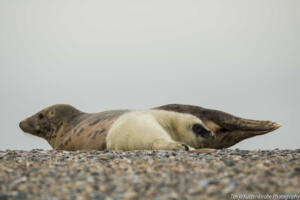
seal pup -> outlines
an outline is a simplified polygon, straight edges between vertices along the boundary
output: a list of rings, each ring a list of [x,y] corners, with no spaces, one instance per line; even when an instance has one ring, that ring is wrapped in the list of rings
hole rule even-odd
[[[169,111],[159,110],[145,110],[141,111],[135,111],[129,112],[119,117],[113,124],[108,132],[106,139],[107,148],[111,150],[122,150],[126,151],[133,150],[194,150],[202,147],[205,140],[213,140],[215,135],[206,127],[200,119],[192,115]]]
[[[58,104],[46,108],[42,110],[22,121],[19,125],[22,130],[27,133],[46,139],[53,149],[68,150],[102,150],[106,149],[106,135],[112,124],[122,115],[130,111],[131,110],[114,110],[97,113],[86,113],[78,110],[71,105],[63,104]],[[267,121],[250,120],[237,117],[221,111],[208,109],[197,106],[177,104],[170,104],[152,108],[155,110],[160,110],[173,111],[179,113],[185,113],[193,115],[200,119],[208,129],[215,133],[217,139],[213,141],[204,141],[203,148],[210,148],[219,149],[229,147],[243,140],[257,135],[261,135],[275,130],[281,126],[278,123]]]

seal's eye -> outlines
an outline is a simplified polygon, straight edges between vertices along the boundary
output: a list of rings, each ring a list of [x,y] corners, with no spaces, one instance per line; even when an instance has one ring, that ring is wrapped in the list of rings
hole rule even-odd
[[[41,112],[38,116],[39,119],[43,119],[44,117],[44,116]]]
[[[194,124],[192,128],[193,132],[200,136],[205,137],[209,136],[210,132],[210,131],[205,129],[201,124]]]
[[[204,128],[199,124],[194,124],[192,128],[193,132],[197,133],[201,133],[199,132],[203,131]]]

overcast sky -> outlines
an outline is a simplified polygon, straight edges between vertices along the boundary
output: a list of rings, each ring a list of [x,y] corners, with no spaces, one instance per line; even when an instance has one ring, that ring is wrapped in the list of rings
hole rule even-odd
[[[138,0],[134,1],[60,0],[43,1],[35,0],[1,0],[0,5],[0,87],[1,91],[0,118],[0,150],[11,149],[20,149],[27,150],[35,148],[51,149],[45,140],[24,134],[18,127],[19,121],[52,104],[61,103],[70,104],[85,112],[96,112],[113,109],[144,109],[170,103],[192,104],[217,109],[247,118],[275,121],[281,123],[283,127],[269,134],[246,140],[232,147],[243,149],[299,149],[300,133],[298,129],[300,114],[299,98],[300,74],[300,0],[273,0],[225,1],[221,0],[193,1],[160,0],[144,1]]]

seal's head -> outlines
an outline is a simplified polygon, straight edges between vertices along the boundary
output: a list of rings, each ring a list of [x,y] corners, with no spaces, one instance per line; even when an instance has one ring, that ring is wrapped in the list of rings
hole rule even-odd
[[[46,108],[37,113],[30,117],[20,122],[19,126],[24,132],[50,140],[51,138],[55,138],[57,133],[60,129],[65,127],[73,121],[81,112],[69,105],[63,104],[58,104]]]
[[[169,111],[156,110],[152,110],[151,113],[155,118],[160,125],[167,131],[173,140],[182,142],[185,144],[190,146],[194,148],[202,148],[205,142],[211,142],[215,140],[216,136],[213,130],[209,129],[203,122],[201,119],[193,115]]]
[[[179,133],[180,134],[185,133],[181,136],[184,138],[180,139],[185,142],[187,144],[195,148],[202,148],[205,142],[211,141],[215,141],[216,137],[215,133],[211,130],[198,118],[194,116],[185,114],[186,115],[187,115],[185,124],[180,125],[180,123],[176,123],[175,126],[177,126],[176,129]]]

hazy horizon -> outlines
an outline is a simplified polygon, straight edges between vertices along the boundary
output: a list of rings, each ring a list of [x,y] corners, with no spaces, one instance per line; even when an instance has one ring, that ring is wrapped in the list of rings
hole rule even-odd
[[[299,112],[300,58],[300,1],[281,1],[277,0],[269,1],[252,0],[248,1],[132,1],[111,1],[107,2],[94,0],[80,1],[42,1],[33,0],[23,1],[0,1],[0,63],[1,103],[0,150],[11,149],[29,150],[34,148],[51,149],[44,139],[24,134],[18,126],[20,121],[48,106],[59,103],[70,104],[85,112],[97,112],[114,109],[145,109],[165,104],[176,103],[197,105],[203,107],[221,110],[244,118],[275,121],[282,124],[281,128],[268,134],[245,140],[231,148],[250,149],[294,149],[299,148],[300,135],[298,131]]]

